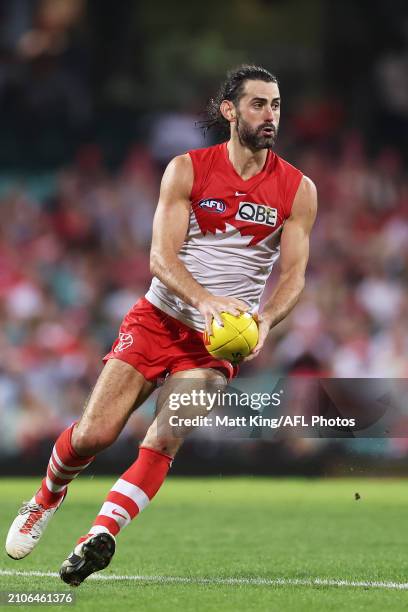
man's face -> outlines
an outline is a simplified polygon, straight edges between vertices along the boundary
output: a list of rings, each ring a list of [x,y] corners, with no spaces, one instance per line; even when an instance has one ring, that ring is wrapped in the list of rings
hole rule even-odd
[[[243,96],[239,100],[236,110],[236,127],[239,140],[241,144],[254,151],[273,148],[276,141],[279,126],[280,112],[280,95],[277,83],[268,83],[258,80],[248,80],[245,84]]]

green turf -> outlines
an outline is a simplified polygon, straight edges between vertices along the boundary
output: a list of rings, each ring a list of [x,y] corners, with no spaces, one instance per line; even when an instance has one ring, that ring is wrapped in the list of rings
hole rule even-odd
[[[299,579],[322,578],[368,581],[408,582],[406,541],[407,487],[405,481],[341,480],[280,480],[248,478],[173,479],[168,480],[154,502],[120,535],[116,555],[104,574],[209,578],[243,577]],[[266,610],[311,611],[408,609],[408,591],[367,588],[325,586],[273,586],[210,584],[177,584],[142,581],[88,581],[75,590],[77,604],[72,609],[77,611],[128,610],[186,611],[193,610],[235,611]],[[56,515],[38,547],[28,558],[18,562],[2,556],[1,570],[18,570],[57,571],[78,536],[86,532],[114,479],[88,479],[83,477],[73,484],[64,505]],[[0,525],[3,538],[21,500],[30,497],[38,480],[0,480]],[[0,589],[60,591],[70,589],[57,578],[0,576]],[[361,500],[355,501],[354,492],[360,493]]]

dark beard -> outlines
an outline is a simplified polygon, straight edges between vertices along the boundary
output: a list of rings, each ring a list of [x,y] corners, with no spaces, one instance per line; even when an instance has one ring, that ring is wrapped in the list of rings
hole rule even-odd
[[[277,129],[274,128],[274,132],[269,136],[261,135],[262,128],[271,127],[271,124],[263,124],[255,130],[250,127],[248,123],[243,120],[240,115],[237,115],[237,119],[236,124],[238,137],[241,145],[246,147],[253,151],[256,151],[264,149],[271,149],[274,147],[277,137]]]

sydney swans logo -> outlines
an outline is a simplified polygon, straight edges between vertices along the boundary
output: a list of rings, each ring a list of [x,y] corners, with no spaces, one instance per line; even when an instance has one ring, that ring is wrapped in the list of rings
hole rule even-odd
[[[117,345],[114,350],[114,352],[120,352],[126,349],[132,345],[133,343],[133,338],[132,334],[128,333],[120,333],[119,336],[119,341]]]

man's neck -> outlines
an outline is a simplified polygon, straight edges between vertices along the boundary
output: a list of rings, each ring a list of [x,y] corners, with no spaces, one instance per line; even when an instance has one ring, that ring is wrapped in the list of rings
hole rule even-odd
[[[262,149],[258,151],[254,151],[244,146],[236,139],[232,137],[227,143],[227,150],[230,161],[236,171],[241,177],[243,180],[247,180],[261,172],[265,164],[268,153],[268,149]]]

